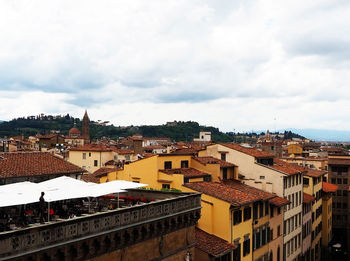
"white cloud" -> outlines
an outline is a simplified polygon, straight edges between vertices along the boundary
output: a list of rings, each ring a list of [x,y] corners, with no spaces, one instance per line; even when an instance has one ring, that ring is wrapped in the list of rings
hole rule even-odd
[[[345,100],[350,98],[350,91],[347,87],[349,76],[350,38],[345,25],[350,22],[350,4],[346,1],[284,1],[186,1],[182,0],[134,1],[84,1],[1,1],[0,6],[0,29],[2,36],[0,49],[0,120],[37,113],[77,113],[78,117],[85,108],[100,120],[110,120],[118,125],[163,123],[169,120],[197,120],[204,124],[219,126],[225,130],[243,130],[292,127],[320,127],[340,129],[350,127],[340,123],[345,120],[349,109]],[[13,109],[7,109],[12,104],[17,106]]]

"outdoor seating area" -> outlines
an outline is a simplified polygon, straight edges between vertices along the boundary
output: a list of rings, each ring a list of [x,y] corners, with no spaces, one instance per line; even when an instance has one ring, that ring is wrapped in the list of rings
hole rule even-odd
[[[56,179],[50,180],[40,183],[21,182],[24,184],[17,184],[4,185],[0,187],[0,233],[34,226],[40,225],[46,222],[52,222],[79,217],[86,215],[114,210],[120,208],[124,208],[147,203],[155,200],[151,198],[142,198],[136,197],[131,189],[147,186],[146,184],[142,184],[124,181],[112,182],[100,184],[92,184],[66,177],[61,177]],[[41,192],[44,192],[44,208],[39,200]]]

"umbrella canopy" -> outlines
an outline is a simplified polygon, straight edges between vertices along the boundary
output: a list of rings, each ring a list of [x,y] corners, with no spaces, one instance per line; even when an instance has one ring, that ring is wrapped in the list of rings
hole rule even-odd
[[[143,184],[119,180],[98,184],[86,182],[65,176],[64,176],[38,183],[26,182],[22,182],[5,185],[0,186],[0,207],[28,204],[38,202],[42,192],[45,193],[44,197],[45,201],[50,202],[70,199],[90,197],[96,197],[109,194],[116,193],[126,192],[126,189],[130,189],[148,186],[147,184]]]

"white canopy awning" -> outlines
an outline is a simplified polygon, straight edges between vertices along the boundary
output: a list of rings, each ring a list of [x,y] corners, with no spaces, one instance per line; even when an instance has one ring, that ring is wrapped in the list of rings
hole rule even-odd
[[[144,187],[149,185],[120,180],[118,180],[100,184],[90,183],[64,176],[38,183],[23,182],[5,185],[0,186],[0,207],[28,204],[38,202],[42,192],[45,193],[44,197],[45,201],[50,202],[76,198],[95,197],[109,194],[126,192],[126,189],[130,189]]]

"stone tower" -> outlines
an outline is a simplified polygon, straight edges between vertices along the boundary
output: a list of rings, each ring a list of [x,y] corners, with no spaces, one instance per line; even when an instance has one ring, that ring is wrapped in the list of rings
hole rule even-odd
[[[89,123],[89,119],[86,109],[85,112],[82,123],[82,136],[84,140],[84,144],[89,144],[90,142],[90,132]]]

